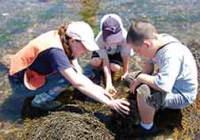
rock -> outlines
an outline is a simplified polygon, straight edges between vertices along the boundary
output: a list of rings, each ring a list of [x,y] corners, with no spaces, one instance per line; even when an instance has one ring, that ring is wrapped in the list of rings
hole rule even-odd
[[[1,58],[0,61],[1,64],[8,68],[10,67],[10,62],[13,55],[14,54],[7,54]]]

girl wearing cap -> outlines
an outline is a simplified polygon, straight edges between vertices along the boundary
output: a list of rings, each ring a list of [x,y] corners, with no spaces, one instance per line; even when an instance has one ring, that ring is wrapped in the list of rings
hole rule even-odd
[[[91,28],[87,23],[83,22],[73,22],[66,26],[62,26],[57,30],[53,30],[43,34],[39,36],[31,41],[21,50],[12,58],[9,73],[11,82],[23,80],[25,87],[31,90],[36,90],[44,85],[48,77],[54,73],[59,73],[63,76],[65,80],[65,84],[60,84],[59,82],[61,79],[58,80],[59,85],[54,85],[54,88],[46,92],[36,95],[34,99],[32,100],[31,105],[45,110],[51,110],[56,108],[59,106],[58,102],[53,101],[61,91],[62,91],[66,88],[67,82],[71,83],[72,85],[83,93],[96,100],[107,105],[111,108],[119,112],[127,113],[129,103],[121,99],[114,99],[110,97],[108,92],[99,86],[90,81],[90,80],[81,73],[81,69],[76,58],[84,54],[88,51],[94,51],[98,49],[98,47],[94,41],[94,36],[93,32]]]
[[[100,84],[100,74],[101,68],[103,68],[106,84],[106,89],[107,91],[111,91],[111,93],[116,92],[115,88],[114,88],[112,83],[111,72],[116,72],[122,69],[123,71],[121,78],[125,78],[128,74],[128,68],[130,57],[133,53],[132,49],[126,45],[126,38],[127,32],[123,26],[122,21],[118,15],[114,14],[107,14],[101,19],[100,26],[101,30],[99,34],[97,36],[95,40],[97,44],[100,48],[101,49],[94,52],[93,51],[91,63],[93,67],[93,69],[95,76],[91,78],[94,81],[99,84]]]

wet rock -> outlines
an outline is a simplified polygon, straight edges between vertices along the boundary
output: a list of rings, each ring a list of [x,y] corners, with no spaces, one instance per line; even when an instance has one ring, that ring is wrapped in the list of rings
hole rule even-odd
[[[131,136],[133,134],[134,130],[134,126],[140,123],[140,118],[137,105],[136,98],[136,94],[129,94],[129,96],[127,98],[128,102],[129,100],[130,106],[130,110],[129,115],[125,115],[123,116],[114,111],[113,112],[112,116],[113,118],[114,125],[116,133],[122,136]]]
[[[4,65],[5,67],[5,68],[9,69],[10,65],[11,58],[13,57],[13,54],[8,54],[4,55],[3,57],[1,57],[0,61],[1,65]],[[1,69],[2,69],[2,68],[1,67]]]
[[[176,127],[174,130],[174,131],[173,135],[175,139],[194,139],[192,140],[200,139],[200,120],[199,122],[200,114],[200,88],[197,96],[197,100],[190,106],[182,110],[181,111],[182,116],[181,123],[181,127]]]
[[[32,101],[34,97],[28,97],[24,102],[21,112],[21,117],[24,119],[29,118],[31,119],[39,117],[48,115],[49,113],[48,111],[40,110],[42,109],[32,107],[31,105],[31,101]]]
[[[1,134],[0,135],[0,140],[5,140]]]
[[[189,48],[193,54],[195,58],[197,64],[198,70],[198,81],[200,81],[200,40],[196,39],[197,40],[193,40],[188,43],[187,43]]]

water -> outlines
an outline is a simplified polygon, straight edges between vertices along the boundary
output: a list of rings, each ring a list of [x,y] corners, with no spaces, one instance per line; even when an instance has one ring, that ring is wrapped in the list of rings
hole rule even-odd
[[[139,18],[145,18],[149,19],[154,22],[160,33],[168,33],[173,35],[185,41],[186,41],[192,38],[198,38],[200,34],[200,29],[198,29],[198,28],[200,24],[200,8],[199,10],[200,5],[200,1],[196,0],[189,0],[191,1],[185,0],[112,0],[108,1],[102,2],[102,8],[100,9],[98,14],[100,19],[104,14],[109,13],[115,13],[121,16],[121,17],[126,28],[128,29],[132,21],[133,21]]]
[[[76,2],[73,2],[73,0],[60,0],[56,1],[52,0],[42,0],[28,0],[30,1],[22,0],[10,0],[6,1],[0,1],[1,2],[0,9],[0,40],[1,56],[5,55],[8,49],[15,49],[24,45],[31,39],[36,36],[42,33],[51,29],[55,29],[59,26],[68,22],[72,20],[80,20],[80,18],[79,13],[78,15],[79,10],[75,10],[80,7],[80,4]]]
[[[10,114],[6,121],[15,121],[20,116],[12,114],[12,110],[10,107],[18,105],[12,104],[12,100],[10,100],[9,106],[2,106],[5,102],[12,94],[12,90],[10,87],[9,82],[7,77],[8,69],[8,61],[6,56],[13,54],[25,45],[33,38],[42,33],[49,30],[54,29],[63,24],[65,24],[72,20],[76,21],[81,19],[80,15],[81,5],[78,0],[8,0],[0,0],[0,114]],[[152,20],[155,24],[158,29],[160,33],[168,33],[173,35],[185,42],[189,40],[199,38],[200,34],[200,1],[198,0],[109,0],[107,1],[103,0],[99,0],[100,6],[97,15],[98,16],[97,25],[99,25],[100,20],[102,16],[108,13],[115,13],[119,15],[122,19],[125,27],[128,29],[132,21],[133,21],[139,18],[146,18]],[[84,61],[84,65],[89,62],[89,57],[87,56]],[[5,120],[5,117],[1,118],[0,116],[0,126]],[[6,128],[9,123],[6,123],[2,129],[2,130]],[[16,97],[12,99],[14,100],[16,99],[21,100],[20,97]]]
[[[81,18],[79,14],[79,10],[81,6],[80,2],[72,0],[57,0],[59,1],[51,0],[28,0],[30,1],[22,0],[7,0],[9,1],[0,0],[0,132],[5,130],[9,126],[10,122],[17,121],[20,117],[20,113],[19,109],[20,109],[24,100],[27,95],[33,95],[36,93],[25,90],[17,95],[12,94],[12,90],[10,86],[8,78],[8,74],[9,58],[25,45],[32,39],[40,34],[49,30],[56,29],[61,25],[69,23],[71,21],[80,20]]]

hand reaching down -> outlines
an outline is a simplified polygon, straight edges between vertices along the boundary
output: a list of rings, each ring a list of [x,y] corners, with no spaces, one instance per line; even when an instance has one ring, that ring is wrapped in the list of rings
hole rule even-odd
[[[126,101],[123,99],[114,99],[116,100],[111,100],[108,106],[114,110],[116,111],[123,116],[124,116],[125,113],[126,115],[129,114],[130,108],[129,110],[130,103]]]

